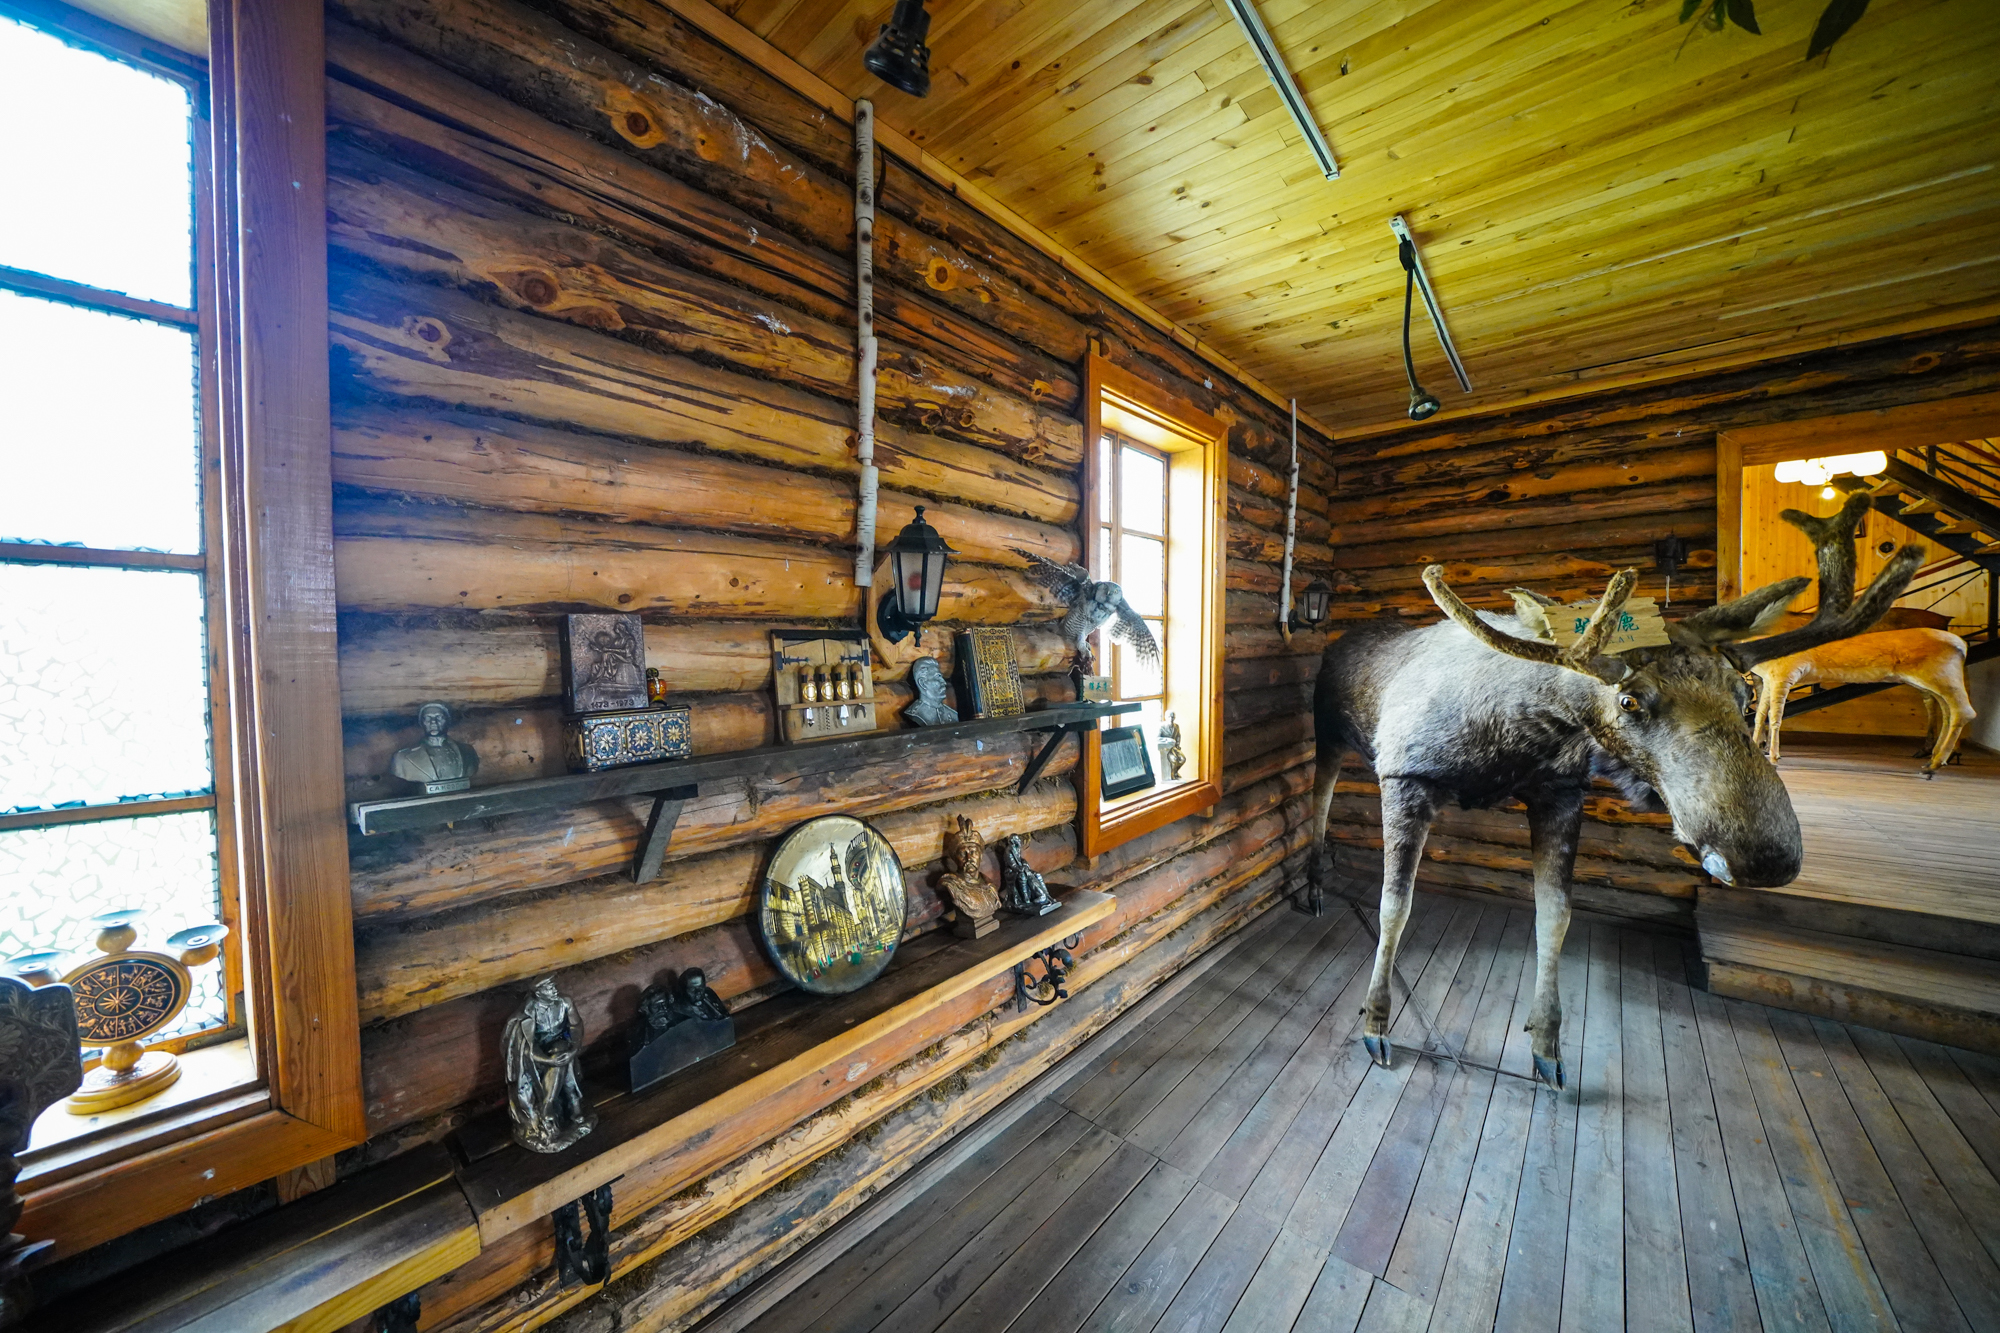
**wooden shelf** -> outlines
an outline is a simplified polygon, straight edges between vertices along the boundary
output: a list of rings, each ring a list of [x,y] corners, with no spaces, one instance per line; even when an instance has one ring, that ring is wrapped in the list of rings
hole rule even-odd
[[[1032,731],[1055,733],[1030,762],[1016,790],[1022,791],[1039,776],[1065,735],[1093,727],[1100,719],[1139,709],[1139,703],[1065,704],[1012,717],[977,720],[949,726],[878,731],[846,739],[768,746],[746,751],[520,781],[459,792],[352,803],[350,816],[362,835],[438,828],[463,821],[637,795],[652,795],[656,801],[634,862],[633,879],[643,883],[657,874],[682,804],[697,795],[700,784],[731,778],[760,776],[808,757],[817,765],[857,763],[897,757],[956,741]]]
[[[1112,913],[1116,900],[1109,894],[1080,889],[1066,894],[1058,911],[1039,918],[1003,917],[999,928],[981,940],[952,939],[928,950],[911,941],[877,980],[849,995],[828,998],[790,992],[738,1014],[739,1043],[640,1095],[610,1091],[592,1099],[599,1123],[589,1137],[562,1153],[537,1155],[505,1141],[504,1112],[467,1127],[460,1140],[473,1159],[460,1169],[459,1182],[476,1214],[481,1238],[489,1244],[648,1162],[679,1153],[676,1173],[692,1180],[798,1122],[885,1071],[864,1054],[871,1043],[992,980]],[[480,1155],[480,1141],[505,1145]]]

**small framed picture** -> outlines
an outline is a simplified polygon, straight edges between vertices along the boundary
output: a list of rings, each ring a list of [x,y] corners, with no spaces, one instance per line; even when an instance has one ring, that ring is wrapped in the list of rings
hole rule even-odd
[[[1104,799],[1113,799],[1155,786],[1155,776],[1143,728],[1139,726],[1127,726],[1103,731],[1101,739],[1101,794]]]

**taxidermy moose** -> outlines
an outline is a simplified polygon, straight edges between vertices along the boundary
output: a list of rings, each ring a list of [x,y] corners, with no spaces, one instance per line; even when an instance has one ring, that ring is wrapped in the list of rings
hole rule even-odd
[[[1696,850],[1707,872],[1731,886],[1769,887],[1790,883],[1802,868],[1802,836],[1784,784],[1751,738],[1752,692],[1743,675],[1755,664],[1859,633],[1875,622],[1909,583],[1924,556],[1921,545],[1903,546],[1858,600],[1854,595],[1856,526],[1872,502],[1863,492],[1826,520],[1788,509],[1782,516],[1814,540],[1821,600],[1813,621],[1797,629],[1756,639],[1811,582],[1803,577],[1784,580],[1666,626],[1671,644],[1599,655],[1637,578],[1630,568],[1614,576],[1579,638],[1567,648],[1520,634],[1520,620],[1474,612],[1445,584],[1438,564],[1424,570],[1424,582],[1449,621],[1413,630],[1391,625],[1350,631],[1325,650],[1315,692],[1317,763],[1309,910],[1320,912],[1333,867],[1326,820],[1344,756],[1351,749],[1371,760],[1379,781],[1384,849],[1377,952],[1365,1012],[1364,1043],[1377,1064],[1389,1064],[1390,980],[1425,839],[1437,811],[1451,799],[1473,809],[1515,797],[1527,806],[1533,855],[1536,914],[1536,984],[1528,1023],[1536,1077],[1558,1089],[1563,1086],[1557,965],[1570,917],[1569,889],[1587,788],[1596,775],[1613,779],[1635,805],[1669,812],[1676,837]]]

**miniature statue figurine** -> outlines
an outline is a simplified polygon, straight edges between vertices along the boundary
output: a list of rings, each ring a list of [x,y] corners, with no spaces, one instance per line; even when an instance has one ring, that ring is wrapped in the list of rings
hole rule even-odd
[[[632,1032],[632,1051],[628,1066],[632,1092],[640,1092],[680,1069],[734,1045],[735,1039],[733,1020],[722,1000],[706,983],[704,972],[692,967],[682,972],[676,985],[654,984],[641,993],[638,1019]]]
[[[669,706],[667,701],[668,689],[666,682],[661,678],[659,669],[650,667],[645,671],[648,706],[655,708],[665,708]]]
[[[934,726],[954,724],[960,720],[958,712],[945,703],[947,681],[936,658],[922,657],[912,664],[909,677],[918,697],[903,709],[902,717],[917,726]]]
[[[947,894],[956,913],[953,932],[963,938],[980,938],[997,928],[995,918],[1000,906],[998,890],[980,871],[984,840],[965,815],[957,816],[958,830],[950,860],[953,870],[940,878],[940,886]]]
[[[557,990],[553,976],[539,979],[522,1008],[506,1025],[503,1038],[509,1110],[515,1143],[533,1152],[559,1153],[582,1139],[595,1127],[596,1117],[586,1109],[575,1067],[582,1045],[582,1026],[575,1005]]]
[[[1158,730],[1158,750],[1162,766],[1168,781],[1179,781],[1187,758],[1182,745],[1181,732],[1174,712],[1168,711]]]
[[[471,747],[449,738],[446,733],[452,721],[451,710],[441,702],[429,702],[420,707],[417,716],[425,734],[421,744],[396,751],[390,766],[392,775],[419,786],[425,796],[467,790],[478,767],[478,757]]]
[[[1059,910],[1060,905],[1050,894],[1044,878],[1027,865],[1022,848],[1022,837],[1018,834],[1009,834],[1002,842],[1003,899],[1008,910],[1018,915],[1039,916]]]

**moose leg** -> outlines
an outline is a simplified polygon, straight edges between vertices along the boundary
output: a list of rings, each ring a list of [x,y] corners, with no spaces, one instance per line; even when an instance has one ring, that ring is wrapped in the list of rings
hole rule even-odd
[[[1564,1086],[1565,1076],[1560,1051],[1562,1009],[1558,981],[1560,956],[1570,919],[1570,882],[1582,823],[1583,797],[1581,789],[1559,789],[1535,793],[1527,798],[1534,867],[1536,943],[1535,995],[1526,1028],[1532,1035],[1532,1054],[1536,1078],[1559,1090]]]
[[[1316,917],[1324,913],[1325,890],[1331,881],[1334,867],[1334,848],[1328,836],[1330,807],[1344,759],[1344,751],[1335,751],[1329,754],[1322,752],[1317,759],[1312,815],[1312,858],[1309,863],[1307,897],[1300,909]]]
[[[1389,1066],[1393,1053],[1388,1037],[1392,978],[1396,954],[1409,914],[1414,879],[1438,802],[1427,783],[1409,778],[1381,778],[1380,783],[1384,852],[1384,875],[1378,914],[1379,931],[1377,952],[1365,1012],[1363,1044],[1378,1065]]]

